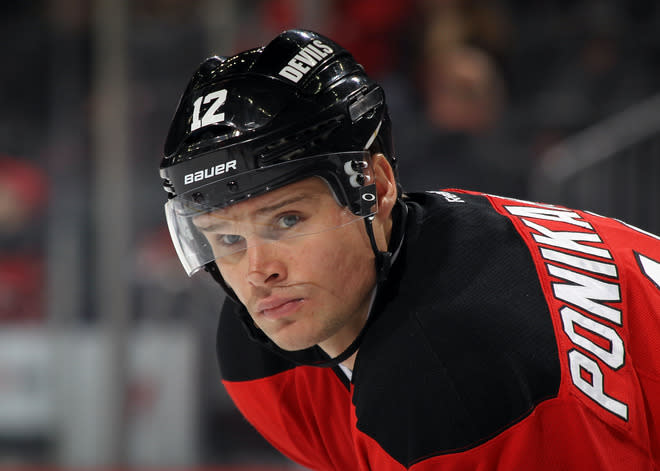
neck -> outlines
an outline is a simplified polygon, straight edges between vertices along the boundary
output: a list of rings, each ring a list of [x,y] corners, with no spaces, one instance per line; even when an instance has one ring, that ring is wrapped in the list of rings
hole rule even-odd
[[[349,322],[330,338],[317,345],[331,358],[337,358],[344,353],[354,342],[364,329],[368,319],[372,304],[375,298],[376,289],[374,286],[370,295],[366,297],[360,308],[353,313]],[[355,360],[357,350],[355,350],[345,359],[340,362],[351,369]]]
[[[357,355],[357,350],[356,352],[343,362],[340,364],[352,371],[354,370],[354,366],[356,357]]]

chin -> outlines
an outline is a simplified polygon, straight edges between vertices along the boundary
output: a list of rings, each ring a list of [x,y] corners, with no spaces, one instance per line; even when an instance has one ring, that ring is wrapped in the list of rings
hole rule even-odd
[[[295,351],[304,350],[316,346],[331,336],[330,332],[309,319],[301,319],[296,321],[283,323],[276,327],[264,325],[262,329],[275,344],[284,351]]]
[[[287,328],[272,333],[272,335],[269,334],[270,339],[281,349],[287,351],[294,351],[303,350],[317,345],[321,340],[318,335],[313,335],[305,329],[291,328],[297,325],[295,323]]]
[[[283,350],[288,351],[295,351],[304,350],[311,347],[315,346],[317,344],[314,342],[305,342],[298,339],[275,339],[271,337],[271,339],[277,346]]]

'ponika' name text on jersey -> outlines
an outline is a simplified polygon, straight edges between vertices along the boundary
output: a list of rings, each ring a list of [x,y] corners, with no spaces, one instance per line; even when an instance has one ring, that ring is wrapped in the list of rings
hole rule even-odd
[[[628,405],[623,397],[617,397],[607,389],[617,371],[624,366],[626,354],[624,342],[618,330],[623,327],[622,310],[615,306],[622,303],[619,275],[611,253],[591,224],[583,219],[577,212],[552,206],[509,206],[504,208],[531,230],[530,235],[536,243],[549,275],[556,280],[551,283],[553,296],[560,304],[559,312],[564,332],[572,344],[567,354],[572,383],[582,393],[606,410],[624,420],[628,421]]]

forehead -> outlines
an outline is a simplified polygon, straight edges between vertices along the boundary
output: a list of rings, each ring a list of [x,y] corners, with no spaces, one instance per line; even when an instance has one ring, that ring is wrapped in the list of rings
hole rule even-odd
[[[311,177],[295,183],[290,184],[262,195],[251,198],[220,210],[219,211],[223,215],[230,218],[238,218],[271,209],[276,209],[280,206],[299,201],[315,201],[319,202],[325,198],[334,199],[327,184],[321,179],[317,177]]]

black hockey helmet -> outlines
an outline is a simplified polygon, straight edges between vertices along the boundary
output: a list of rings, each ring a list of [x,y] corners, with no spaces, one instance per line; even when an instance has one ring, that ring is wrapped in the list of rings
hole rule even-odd
[[[215,265],[213,253],[190,221],[192,215],[219,209],[312,176],[318,176],[327,182],[339,203],[359,218],[371,216],[374,210],[375,186],[368,175],[370,153],[383,152],[396,172],[389,118],[383,89],[367,76],[363,68],[347,51],[331,40],[311,31],[291,30],[282,33],[264,47],[249,50],[230,57],[212,57],[203,62],[194,74],[180,100],[166,140],[160,172],[169,199],[166,210],[170,232],[180,258],[189,275],[204,267],[224,285]]]

